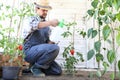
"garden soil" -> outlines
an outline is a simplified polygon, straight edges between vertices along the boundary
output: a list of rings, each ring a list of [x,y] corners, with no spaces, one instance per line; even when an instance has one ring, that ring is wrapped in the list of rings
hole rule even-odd
[[[64,73],[60,76],[53,76],[39,77],[35,77],[32,75],[22,75],[20,78],[19,76],[19,80],[112,80],[110,78],[110,74],[113,72],[108,72],[100,78],[99,79],[96,75],[96,71],[76,71],[78,72],[74,74],[76,75],[68,75]],[[120,80],[120,79],[116,78],[115,80]]]

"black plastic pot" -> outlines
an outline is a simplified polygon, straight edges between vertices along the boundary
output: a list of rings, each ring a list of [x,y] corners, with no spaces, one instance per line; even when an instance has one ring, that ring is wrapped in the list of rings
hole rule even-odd
[[[0,78],[2,78],[2,67],[0,65]]]
[[[19,76],[20,67],[14,66],[3,66],[2,69],[3,69],[2,72],[2,76],[3,80],[17,80]]]

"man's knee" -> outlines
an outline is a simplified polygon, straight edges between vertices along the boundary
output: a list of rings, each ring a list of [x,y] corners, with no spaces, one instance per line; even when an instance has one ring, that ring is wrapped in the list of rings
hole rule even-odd
[[[53,48],[55,53],[58,54],[60,49],[59,46],[55,45],[53,45],[53,47],[51,48]]]

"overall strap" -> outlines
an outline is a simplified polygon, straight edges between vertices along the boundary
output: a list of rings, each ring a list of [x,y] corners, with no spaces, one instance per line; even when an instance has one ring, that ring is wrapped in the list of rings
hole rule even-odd
[[[24,45],[31,37],[34,31],[32,28],[28,35],[24,38],[24,43],[23,41]]]

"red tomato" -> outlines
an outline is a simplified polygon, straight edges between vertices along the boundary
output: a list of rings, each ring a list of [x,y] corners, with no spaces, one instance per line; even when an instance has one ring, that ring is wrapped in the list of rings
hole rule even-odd
[[[71,50],[70,51],[71,55],[74,55],[74,49],[73,49]]]
[[[18,48],[19,50],[23,50],[23,49],[22,45],[19,45]]]

